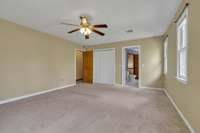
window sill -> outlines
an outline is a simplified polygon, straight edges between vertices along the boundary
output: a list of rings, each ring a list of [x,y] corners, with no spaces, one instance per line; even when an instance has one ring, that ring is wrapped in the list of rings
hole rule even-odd
[[[188,80],[178,77],[176,77],[177,80],[182,83],[186,85],[188,84]]]

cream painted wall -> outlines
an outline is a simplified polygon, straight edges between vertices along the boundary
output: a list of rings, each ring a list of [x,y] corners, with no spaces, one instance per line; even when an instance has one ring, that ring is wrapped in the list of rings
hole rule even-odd
[[[176,55],[177,41],[176,24],[174,23],[171,24],[166,34],[167,36],[167,33],[169,37],[168,54],[168,72],[166,76],[165,77],[165,86],[169,93],[172,97],[177,105],[180,109],[186,118],[190,123],[197,133],[200,133],[200,79],[199,77],[200,73],[200,51],[199,53],[200,47],[200,14],[199,16],[200,11],[199,4],[200,6],[200,1],[198,0],[192,0],[190,5],[189,8],[189,36],[188,67],[188,83],[186,84],[181,83],[181,82],[176,79]],[[180,10],[183,9],[183,5],[185,5],[184,3],[180,6]],[[176,13],[178,14],[181,12],[179,11]]]
[[[42,91],[75,83],[75,48],[80,48],[80,46],[66,41],[53,36],[30,29],[9,22],[4,20],[0,20],[0,101],[29,94],[36,92]]]
[[[82,79],[83,77],[83,55],[82,51],[78,50],[76,52],[76,80]]]
[[[142,68],[141,77],[141,86],[150,87],[156,87],[160,88],[163,87],[163,72],[162,68],[163,50],[162,39],[159,37],[155,37],[153,38],[149,38],[138,40],[126,41],[113,43],[109,44],[105,44],[88,47],[89,49],[91,48],[95,49],[104,48],[115,48],[116,50],[116,83],[118,84],[122,84],[122,67],[121,69],[122,63],[122,47],[131,46],[137,45],[141,47],[141,56],[142,64],[144,64],[144,68]]]

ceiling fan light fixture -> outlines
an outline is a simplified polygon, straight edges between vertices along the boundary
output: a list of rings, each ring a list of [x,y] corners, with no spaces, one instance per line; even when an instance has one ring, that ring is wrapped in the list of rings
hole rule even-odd
[[[93,25],[88,21],[88,17],[86,16],[80,16],[80,20],[81,20],[79,25],[67,23],[61,23],[61,24],[73,26],[76,26],[77,28],[68,32],[70,34],[75,32],[78,31],[85,36],[85,39],[89,39],[90,38],[89,35],[94,32],[95,33],[101,36],[103,36],[106,34],[96,29],[101,28],[108,28],[107,24],[99,24]]]
[[[90,28],[86,27],[81,27],[80,30],[81,33],[85,35],[90,35],[92,32]]]
[[[80,28],[80,33],[83,34],[84,34],[85,30],[85,28],[83,27]]]
[[[92,32],[90,28],[86,28],[85,34],[88,35],[90,35]]]

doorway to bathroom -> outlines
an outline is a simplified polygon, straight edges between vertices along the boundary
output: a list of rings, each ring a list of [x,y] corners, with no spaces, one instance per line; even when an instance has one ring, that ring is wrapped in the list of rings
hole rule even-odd
[[[141,72],[140,67],[140,47],[138,46],[133,46],[129,47],[123,47],[122,52],[122,82],[123,86],[128,86],[135,87],[139,88],[140,86],[140,70]]]

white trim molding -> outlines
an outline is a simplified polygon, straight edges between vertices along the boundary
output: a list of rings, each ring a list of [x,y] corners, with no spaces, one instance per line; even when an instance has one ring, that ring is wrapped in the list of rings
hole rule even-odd
[[[166,95],[170,101],[177,112],[186,125],[190,131],[192,133],[196,133],[195,130],[194,130],[189,122],[178,107],[172,98],[169,94],[167,90],[163,88],[155,88],[142,86],[142,87],[139,88],[153,90],[163,91]],[[121,84],[115,84],[116,87],[125,88],[129,86],[124,86]]]
[[[122,89],[123,85],[121,84],[115,83],[114,86],[117,87],[121,87]]]
[[[188,80],[188,39],[189,41],[188,32],[188,8],[186,8],[179,19],[177,23],[177,75],[176,73],[177,80],[184,84],[187,84]],[[181,74],[183,70],[181,69],[184,65],[185,69],[185,73],[184,71],[185,74]],[[181,60],[185,60],[185,62],[183,66],[180,62]],[[181,55],[182,54],[185,53],[185,58],[179,55]]]
[[[1,101],[0,100],[0,105],[3,104],[12,102],[17,101],[31,97],[44,94],[47,93],[59,90],[70,87],[77,85],[74,83],[75,84],[71,84],[64,86],[59,87],[52,89],[47,90],[34,93],[25,95],[23,96],[13,98]]]
[[[189,122],[183,114],[176,104],[173,99],[170,95],[166,89],[164,89],[164,91],[166,95],[169,99],[178,113],[186,125],[190,131],[192,133],[196,133],[195,130],[194,130]]]
[[[140,86],[142,87],[138,87],[138,89],[142,88],[141,89],[153,90],[164,91],[164,88],[160,88],[152,87]],[[132,86],[124,85],[120,84],[117,83],[113,85],[116,87],[129,88],[131,87],[134,88],[136,87]]]
[[[142,77],[142,73],[141,75],[142,71],[142,56],[141,58],[142,54],[141,47],[140,45],[132,45],[128,46],[122,47],[122,53],[121,51],[122,55],[122,59],[121,70],[122,85],[125,86],[126,86],[125,83],[125,77],[126,79],[125,74],[125,58],[126,60],[125,53],[125,49],[130,48],[138,48],[139,49],[138,53],[139,51],[138,55],[139,53],[139,78],[138,85],[139,89],[142,85],[141,86]]]
[[[77,51],[85,52],[87,50],[80,48],[75,48],[74,51],[74,61],[75,59],[74,64],[74,79],[75,83],[77,79],[76,78],[76,72],[77,74],[76,68],[76,64],[77,66],[76,62],[77,58],[76,60],[76,55]]]
[[[141,86],[140,88],[149,90],[147,89],[152,90],[164,91],[166,89],[162,88],[150,87],[144,86]]]

